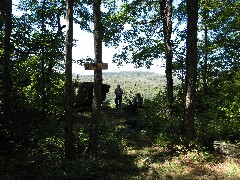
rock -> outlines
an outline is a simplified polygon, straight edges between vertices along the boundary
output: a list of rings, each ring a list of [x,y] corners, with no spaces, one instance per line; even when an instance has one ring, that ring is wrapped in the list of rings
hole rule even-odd
[[[240,148],[237,146],[233,144],[227,143],[224,141],[214,141],[213,143],[213,147],[214,151],[215,151],[222,154],[229,155],[239,155],[240,153]]]

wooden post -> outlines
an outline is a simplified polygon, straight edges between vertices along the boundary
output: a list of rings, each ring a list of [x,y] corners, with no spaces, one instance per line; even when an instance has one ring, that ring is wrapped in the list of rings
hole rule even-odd
[[[91,153],[96,153],[98,148],[98,136],[99,126],[99,122],[101,118],[100,113],[101,103],[102,97],[101,98],[102,75],[102,70],[104,70],[108,69],[108,64],[99,62],[101,63],[95,62],[97,63],[88,63],[84,64],[85,70],[94,70],[94,77],[93,92],[93,96],[92,111],[93,109],[92,116],[92,120],[90,130],[90,140],[89,149]]]
[[[101,105],[101,95],[102,75],[102,70],[101,68],[98,68],[94,69],[94,80],[93,93],[92,114],[92,120],[90,128],[90,142],[89,147],[90,153],[96,154],[98,150],[99,129],[99,123],[101,119],[101,115],[100,111]],[[95,57],[94,61],[96,64],[101,63],[102,63],[102,48],[103,30],[103,26],[101,20],[101,0],[93,0],[93,6],[94,26],[94,51]]]

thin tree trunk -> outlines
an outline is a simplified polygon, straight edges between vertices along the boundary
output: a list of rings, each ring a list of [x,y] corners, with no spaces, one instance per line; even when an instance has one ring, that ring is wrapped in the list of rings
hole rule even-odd
[[[195,115],[196,97],[196,88],[197,66],[197,32],[198,10],[198,0],[187,0],[187,19],[188,17],[187,24],[187,39],[186,43],[187,47],[186,62],[186,67],[185,88],[185,103],[184,101],[185,106],[184,115],[183,126],[183,130],[182,132],[184,136],[186,141],[186,145],[188,145],[190,140],[191,141],[194,137],[194,119]]]
[[[11,117],[12,112],[11,103],[12,105],[11,97],[12,87],[11,68],[11,50],[12,52],[11,43],[12,23],[12,0],[7,0],[5,1],[5,5],[4,17],[5,26],[4,37],[4,44],[3,63],[3,112],[5,124],[11,122]]]
[[[99,131],[99,123],[101,119],[101,110],[100,112],[101,104],[101,94],[102,74],[102,70],[94,70],[94,77],[93,102],[92,106],[93,110],[92,115],[92,120],[90,130],[90,141],[89,148],[91,153],[97,153],[98,149]],[[102,63],[102,47],[103,29],[101,21],[101,0],[94,0],[93,3],[94,24],[94,47],[95,59],[95,63]]]
[[[167,87],[167,97],[169,108],[171,111],[174,99],[173,94],[173,87],[172,68],[172,62],[173,56],[171,40],[172,28],[172,19],[171,21],[172,15],[172,0],[160,0],[161,20],[162,18],[163,26],[164,40],[165,46],[166,64],[166,69]]]
[[[204,70],[203,79],[203,92],[205,96],[208,92],[208,84],[207,80],[208,76],[208,34],[207,21],[206,23],[208,14],[207,12],[203,12],[205,13],[203,19],[204,17],[204,40],[205,44],[204,42],[205,50],[204,59],[203,72]]]
[[[45,31],[45,12],[44,14],[45,8],[45,2],[46,4],[45,0],[43,0],[42,5],[42,16],[41,29],[42,33],[41,36],[42,34],[41,47],[41,89],[42,93],[41,91],[42,97],[42,107],[43,119],[45,119],[46,115],[46,93],[45,89],[46,85],[45,70],[45,43],[44,39]]]
[[[72,52],[73,32],[73,4],[74,0],[67,0],[66,3],[66,20],[67,26],[65,50],[65,77],[66,75],[65,84],[65,154],[67,159],[73,159],[74,155],[74,144],[73,123],[73,98],[72,77]]]

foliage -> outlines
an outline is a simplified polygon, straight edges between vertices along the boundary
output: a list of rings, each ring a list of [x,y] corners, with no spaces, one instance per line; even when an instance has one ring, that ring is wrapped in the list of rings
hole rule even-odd
[[[117,63],[118,65],[122,65],[124,61],[126,63],[131,63],[138,67],[145,67],[150,68],[153,64],[153,60],[161,58],[164,51],[164,46],[161,29],[162,28],[161,21],[159,17],[159,5],[157,2],[153,2],[137,1],[135,0],[130,2],[126,1],[113,6],[116,7],[109,10],[103,18],[103,22],[106,28],[105,42],[108,46],[113,45],[111,46],[117,47],[121,46],[120,52],[115,54],[113,58],[113,62]]]
[[[225,76],[221,78],[226,79],[220,83],[218,79],[215,79],[211,86],[209,86],[209,92],[208,90],[209,95],[205,97],[204,101],[201,101],[203,95],[199,94],[198,108],[198,114],[197,112],[198,119],[197,124],[199,132],[198,137],[207,145],[209,141],[218,140],[230,140],[234,141],[239,140],[238,135],[239,137],[239,130],[235,127],[239,127],[239,108],[238,104],[239,98],[239,94],[238,90],[239,86],[238,73],[235,74],[234,72],[227,75],[223,72],[222,75]],[[231,77],[237,77],[232,79]],[[237,79],[234,82],[233,79]]]
[[[204,149],[201,144],[191,151],[187,151],[182,148],[179,138],[180,120],[178,111],[170,118],[165,110],[166,103],[165,98],[165,92],[161,91],[153,100],[145,100],[144,107],[137,115],[133,116],[121,110],[108,108],[103,111],[103,119],[100,125],[100,150],[98,156],[94,157],[87,154],[87,146],[89,139],[88,131],[91,115],[89,112],[75,114],[74,127],[77,151],[77,156],[75,160],[69,161],[64,159],[63,128],[63,122],[54,120],[39,123],[40,130],[34,128],[32,146],[22,144],[20,147],[28,147],[25,156],[19,148],[14,157],[2,155],[1,167],[3,172],[0,177],[12,179],[16,177],[21,178],[30,177],[41,179],[56,178],[91,178],[104,179],[108,178],[112,179],[120,176],[129,179],[162,178],[168,177],[181,178],[196,178],[200,176],[209,177],[238,177],[238,168],[237,159],[228,159],[224,156],[215,154]],[[204,137],[205,139],[209,138],[211,131],[216,128],[210,128],[204,124],[199,124],[196,130],[203,129],[207,132]],[[137,122],[136,126],[129,125],[124,123],[134,120]],[[181,88],[175,94],[181,93]],[[197,118],[201,117],[199,112]],[[214,167],[209,165],[214,163]],[[228,171],[223,170],[227,167]]]
[[[186,21],[185,6],[185,1],[178,3],[174,10],[174,17],[178,18],[174,32],[174,71],[180,80],[174,78],[174,88],[175,100],[172,113],[168,113],[165,88],[165,77],[154,73],[136,72],[103,73],[103,82],[111,85],[107,98],[108,103],[102,112],[103,118],[100,124],[100,140],[99,153],[96,157],[88,154],[90,112],[74,113],[74,133],[76,152],[75,160],[69,161],[64,158],[65,147],[64,143],[63,96],[64,76],[63,72],[64,40],[65,27],[62,21],[64,17],[65,7],[64,1],[46,1],[44,6],[43,1],[21,0],[17,8],[24,11],[13,15],[13,24],[11,61],[12,89],[12,120],[6,123],[2,121],[3,113],[3,43],[0,44],[0,121],[0,179],[120,179],[172,179],[239,179],[239,157],[228,156],[212,151],[212,142],[218,140],[234,143],[237,148],[240,142],[239,121],[240,86],[239,71],[239,1],[230,0],[226,1],[200,1],[199,40],[198,46],[199,50],[197,94],[197,102],[195,124],[196,137],[192,143],[194,149],[188,150],[183,147],[180,134],[183,114],[183,90],[185,71],[185,29],[184,25]],[[152,60],[162,58],[163,45],[158,6],[157,2],[137,1],[104,1],[103,20],[105,31],[104,40],[106,45],[116,47],[123,42],[122,51],[115,56],[115,62],[121,64],[124,60],[137,66],[151,66]],[[123,109],[114,109],[114,89],[118,83],[125,90],[124,101],[125,105],[129,105],[135,93],[141,93],[144,98],[144,107],[135,114],[127,112]],[[85,0],[75,4],[75,20],[82,29],[92,32],[91,26],[92,22],[91,1]],[[93,81],[93,76],[78,76],[79,81]],[[207,40],[202,36],[207,26]],[[0,40],[4,38],[3,31],[0,31]],[[81,61],[81,63],[93,60],[88,58]],[[207,91],[203,90],[206,82]]]
[[[100,148],[101,154],[109,158],[113,158],[119,156],[123,151],[124,153],[124,146],[122,144],[121,138],[117,136],[116,132],[112,132],[112,129],[111,131],[107,131],[102,134],[100,140]]]

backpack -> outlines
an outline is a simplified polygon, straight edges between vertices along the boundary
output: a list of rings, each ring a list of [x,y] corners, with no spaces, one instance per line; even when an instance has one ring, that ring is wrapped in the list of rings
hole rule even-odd
[[[117,96],[121,96],[122,94],[122,90],[119,88],[117,88],[115,92]]]

